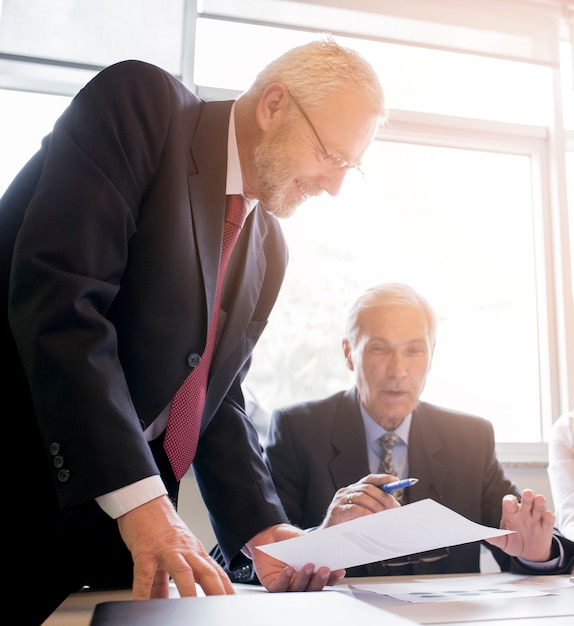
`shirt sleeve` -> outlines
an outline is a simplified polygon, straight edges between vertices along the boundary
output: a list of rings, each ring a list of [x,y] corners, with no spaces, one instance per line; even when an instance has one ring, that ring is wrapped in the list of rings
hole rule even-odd
[[[115,520],[119,517],[143,504],[163,495],[167,494],[167,490],[160,476],[154,475],[137,482],[96,498],[96,501],[105,513]]]

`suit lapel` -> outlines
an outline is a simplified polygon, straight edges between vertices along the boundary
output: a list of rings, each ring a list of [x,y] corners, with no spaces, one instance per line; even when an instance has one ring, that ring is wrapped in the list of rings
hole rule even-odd
[[[226,196],[227,140],[230,113],[233,101],[205,103],[191,145],[191,155],[192,163],[195,167],[195,173],[189,176],[189,193],[193,224],[208,311],[208,325],[211,320],[216,288],[224,221]]]
[[[409,475],[419,478],[419,482],[408,490],[409,500],[414,501],[429,497],[441,503],[445,483],[449,477],[448,468],[442,458],[443,447],[440,438],[433,427],[432,416],[432,410],[426,403],[420,403],[413,413],[412,423],[409,435]]]
[[[261,254],[262,242],[267,233],[267,227],[259,212],[260,208],[256,207],[248,217],[231,256],[223,288],[222,301],[222,308],[220,312],[219,325],[221,329],[213,359],[213,373],[225,361],[234,347],[239,337],[243,335],[252,317],[259,298],[266,267],[265,256]]]
[[[220,259],[220,249],[222,240],[226,198],[225,194],[227,159],[227,138],[232,101],[205,103],[191,146],[191,156],[196,168],[195,175],[189,176],[189,191],[193,221],[208,310],[208,325],[212,318]],[[213,374],[230,354],[238,337],[243,334],[254,312],[265,272],[265,258],[260,253],[262,239],[267,235],[267,228],[256,207],[248,217],[230,260],[222,295],[223,309],[220,313],[219,326],[222,330],[217,343],[212,363]],[[226,311],[233,311],[232,315],[227,315]],[[237,289],[237,285],[241,285],[241,290]]]
[[[368,459],[365,444],[365,431],[354,387],[344,393],[335,409],[335,414],[331,442],[333,448],[337,453],[329,464],[329,470],[336,488],[349,484],[357,480],[357,471],[361,477],[369,473]]]

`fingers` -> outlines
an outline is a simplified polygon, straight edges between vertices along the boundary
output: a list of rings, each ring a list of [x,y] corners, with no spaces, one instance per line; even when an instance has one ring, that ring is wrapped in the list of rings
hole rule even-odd
[[[298,571],[282,562],[268,555],[256,547],[274,541],[281,541],[293,537],[300,536],[305,532],[300,529],[285,524],[281,524],[260,533],[247,543],[251,552],[256,573],[262,585],[270,592],[305,591],[318,591],[327,585],[333,585],[345,576],[345,570],[331,570],[327,567],[319,567],[316,572],[314,564],[308,563]]]
[[[511,556],[516,556],[527,560],[544,562],[550,558],[555,517],[554,513],[548,510],[546,498],[542,494],[535,495],[531,489],[525,489],[522,493],[520,503],[515,495],[506,495],[502,501],[502,514],[500,528],[513,531],[504,537],[489,539],[489,543],[498,547]]]
[[[387,494],[378,487],[371,485],[364,485],[360,488],[347,488],[341,498],[342,502],[341,506],[348,508],[351,507],[358,507],[365,510],[360,512],[355,511],[354,517],[371,513],[379,512],[383,510],[400,507],[400,505],[397,501],[391,494]]]
[[[181,597],[197,596],[196,583],[200,586],[206,595],[226,595],[235,593],[231,580],[223,570],[204,550],[184,554],[180,564],[172,567],[170,571],[175,584]]]
[[[161,573],[158,573],[157,587],[155,578],[156,574],[155,564],[151,561],[145,563],[142,561],[134,561],[134,575],[132,589],[132,596],[134,600],[144,600],[152,597],[162,598],[169,597],[166,595],[160,595],[166,592],[166,586],[162,580]],[[152,592],[158,594],[153,597]]]
[[[325,586],[334,584],[344,576],[344,570],[339,570],[333,573],[328,567],[320,567],[317,571],[310,574],[308,570],[307,571],[306,577],[297,581],[297,575],[295,579],[300,585],[304,585],[303,591],[321,591]]]
[[[298,571],[292,578],[287,591],[301,592],[304,591],[320,591],[326,585],[330,575],[330,569],[325,567],[319,568],[315,573],[313,564],[308,564]]]
[[[235,593],[233,586],[230,580],[223,570],[215,564],[215,569],[214,573],[208,569],[202,572],[200,570],[197,576],[198,581],[207,595],[222,595]],[[192,568],[184,568],[180,572],[176,572],[173,579],[180,597],[195,597],[197,594],[194,572]],[[152,584],[150,598],[166,598],[170,597],[170,588],[169,584],[170,578],[166,571],[158,569],[156,573]],[[134,586],[136,579],[134,576]]]
[[[530,516],[533,525],[538,527],[543,534],[547,535],[552,533],[555,525],[555,514],[551,511],[547,509],[547,501],[545,496],[541,494],[536,495],[530,489],[523,492],[522,500],[519,507],[524,514]]]
[[[168,598],[170,594],[169,585],[169,577],[168,573],[163,570],[158,569],[155,574],[151,589],[150,598]]]
[[[285,567],[274,580],[267,582],[260,573],[259,578],[269,592],[285,592],[289,590],[291,581],[295,574],[295,570],[291,567]]]
[[[146,599],[152,597],[169,597],[169,575],[173,580],[181,597],[197,596],[196,584],[200,586],[206,595],[227,594],[235,593],[231,582],[221,567],[210,557],[202,544],[189,530],[179,517],[172,504],[166,496],[162,496],[136,508],[117,519],[118,527],[125,543],[131,553],[134,565],[133,592],[134,599]]]
[[[342,569],[338,570],[335,570],[331,572],[329,579],[327,583],[327,586],[331,586],[336,584],[339,581],[343,579],[346,575],[346,570]]]
[[[194,568],[194,572],[197,583],[200,585],[206,595],[232,595],[236,593],[231,582],[226,573],[214,562],[212,566]]]
[[[511,494],[505,495],[502,502],[503,510],[503,514],[511,515],[519,513],[526,516],[529,515],[540,519],[547,511],[547,501],[544,495],[540,494],[535,495],[533,491],[529,489],[525,489],[522,494],[520,503],[516,496]]]
[[[355,483],[339,489],[335,494],[329,506],[320,528],[325,528],[360,517],[390,509],[400,507],[399,503],[393,496],[380,489],[380,485],[397,480],[396,477],[386,474],[370,474]]]
[[[326,586],[335,584],[345,576],[345,570],[338,570],[332,571],[327,567],[319,567],[316,572],[314,564],[307,564],[297,572],[291,567],[285,567],[274,582],[267,589],[272,592],[295,592],[320,591]]]
[[[166,598],[170,596],[169,579],[170,575],[181,597],[196,597],[198,584],[206,595],[218,595],[233,594],[234,590],[231,581],[222,569],[208,555],[189,551],[167,552],[160,556],[138,557],[134,561],[133,599]]]
[[[356,483],[340,490],[340,499],[345,506],[359,506],[371,513],[387,509],[400,507],[399,502],[394,498],[392,494],[388,494],[380,488],[382,485],[397,480],[394,476],[386,474],[373,474],[365,477]]]

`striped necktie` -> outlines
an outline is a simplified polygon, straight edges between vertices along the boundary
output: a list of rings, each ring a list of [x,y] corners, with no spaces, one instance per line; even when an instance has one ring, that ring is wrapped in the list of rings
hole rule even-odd
[[[382,452],[381,462],[378,469],[378,473],[385,474],[390,474],[399,477],[396,469],[394,466],[392,458],[392,451],[399,438],[394,432],[388,432],[379,438],[379,442],[381,446]],[[402,504],[404,489],[393,491],[393,496]]]

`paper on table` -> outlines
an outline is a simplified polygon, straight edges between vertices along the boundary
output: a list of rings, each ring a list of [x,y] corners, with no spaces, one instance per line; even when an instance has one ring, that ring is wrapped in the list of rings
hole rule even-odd
[[[335,570],[435,549],[477,541],[514,532],[487,527],[471,521],[430,499],[420,501],[359,518],[324,529],[313,531],[299,537],[257,547],[262,551],[298,569],[312,562],[316,567],[325,566]]]
[[[565,587],[560,582],[556,583],[555,577],[545,577],[547,585],[531,584],[531,577],[502,573],[492,575],[468,576],[442,576],[430,579],[413,579],[403,583],[389,583],[381,582],[350,585],[351,589],[366,591],[392,597],[410,603],[418,603],[439,602],[461,600],[485,600],[495,598],[516,598],[542,596],[551,594],[554,587],[558,588]]]

